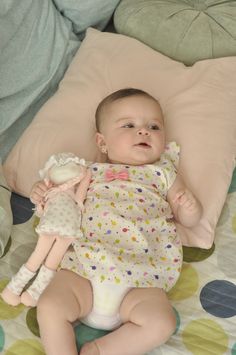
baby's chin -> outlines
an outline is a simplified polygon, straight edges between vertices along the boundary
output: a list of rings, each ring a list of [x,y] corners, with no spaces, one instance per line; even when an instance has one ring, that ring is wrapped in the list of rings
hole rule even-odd
[[[160,157],[158,157],[154,159],[149,159],[141,161],[137,161],[136,163],[132,164],[131,163],[128,165],[137,165],[135,166],[143,165],[147,165],[157,163],[155,162],[159,161]]]
[[[108,161],[106,162],[113,164],[131,165],[136,166],[152,164],[156,162],[160,159],[160,156],[155,156],[157,157],[148,158],[132,159],[120,160],[116,160],[108,159]]]

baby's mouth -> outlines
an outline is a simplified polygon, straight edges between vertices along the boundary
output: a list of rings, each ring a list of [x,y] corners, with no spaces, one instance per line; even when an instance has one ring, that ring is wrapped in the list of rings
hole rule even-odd
[[[144,142],[139,142],[141,143],[136,144],[136,146],[144,147],[145,149],[145,147],[150,148],[150,145],[148,143]]]

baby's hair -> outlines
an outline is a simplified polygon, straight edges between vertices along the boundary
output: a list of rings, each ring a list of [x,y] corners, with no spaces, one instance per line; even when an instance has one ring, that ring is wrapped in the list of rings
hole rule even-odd
[[[95,121],[97,132],[100,132],[102,117],[102,112],[105,107],[111,103],[120,99],[133,96],[144,96],[149,98],[152,99],[158,103],[159,103],[157,99],[156,99],[151,95],[144,91],[140,89],[132,88],[125,88],[114,92],[104,98],[99,104],[96,110],[95,117]]]

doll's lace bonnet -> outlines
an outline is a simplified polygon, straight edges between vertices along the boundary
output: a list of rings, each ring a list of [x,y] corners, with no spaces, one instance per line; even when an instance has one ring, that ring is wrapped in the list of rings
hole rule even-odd
[[[86,166],[85,161],[84,159],[81,159],[74,154],[72,153],[63,153],[65,152],[61,153],[55,154],[50,157],[45,164],[44,168],[39,171],[40,178],[43,179],[47,177],[47,173],[49,169],[53,166],[62,166],[70,162],[73,162],[79,165],[81,165]]]

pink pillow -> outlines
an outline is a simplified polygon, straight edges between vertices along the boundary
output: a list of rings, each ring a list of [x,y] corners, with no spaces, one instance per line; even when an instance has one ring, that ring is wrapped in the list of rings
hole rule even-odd
[[[4,170],[8,183],[13,190],[27,197],[33,183],[39,179],[38,172],[49,155],[62,151],[70,151],[88,160],[100,159],[94,140],[94,115],[97,105],[102,98],[113,91],[125,87],[136,87],[147,91],[160,100],[164,112],[168,140],[176,140],[181,145],[180,170],[190,188],[198,196],[204,207],[204,215],[198,226],[190,229],[180,228],[184,245],[208,248],[213,244],[215,228],[225,200],[235,163],[236,137],[236,57],[205,60],[195,63],[192,67],[188,67],[163,55],[134,39],[113,33],[103,33],[93,29],[88,29],[86,37],[64,77],[56,94],[44,106],[26,130],[9,155],[4,165]]]

